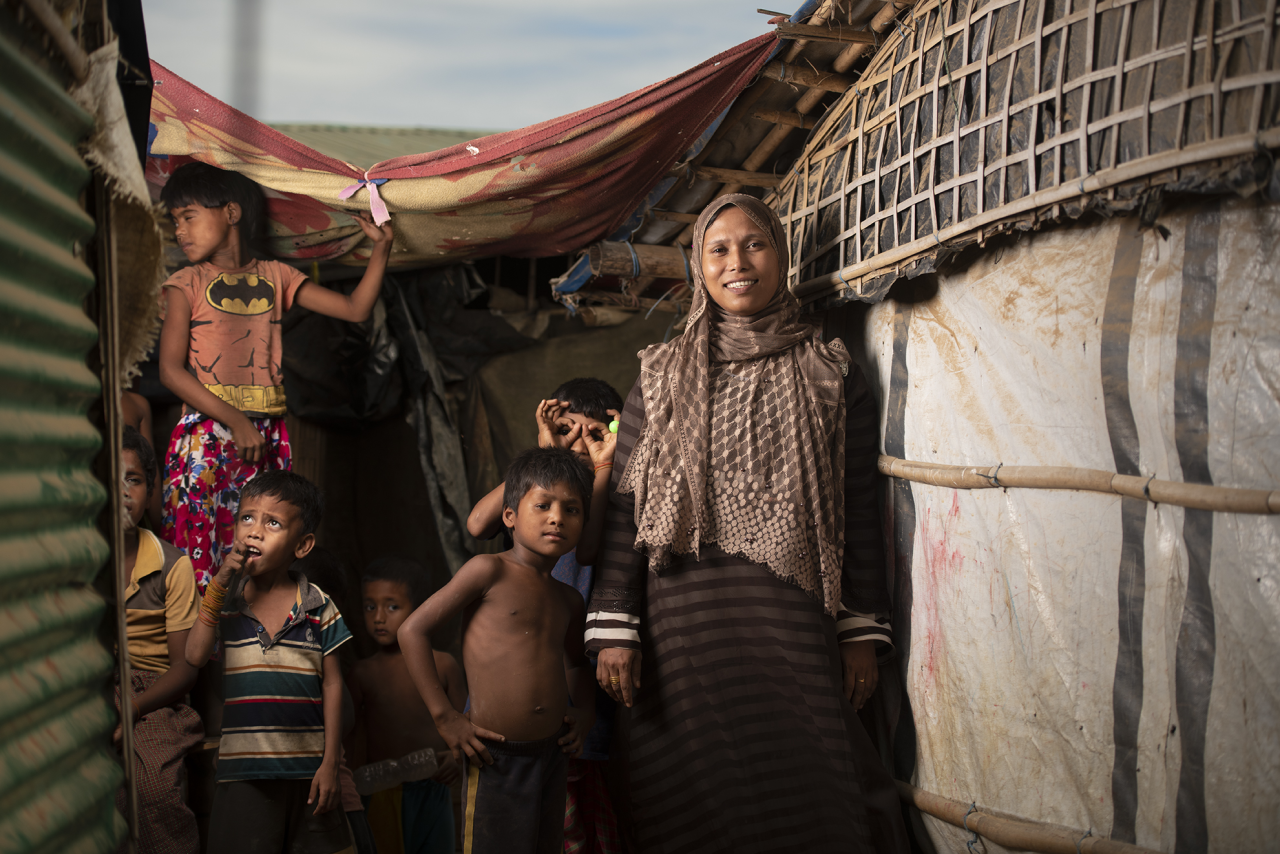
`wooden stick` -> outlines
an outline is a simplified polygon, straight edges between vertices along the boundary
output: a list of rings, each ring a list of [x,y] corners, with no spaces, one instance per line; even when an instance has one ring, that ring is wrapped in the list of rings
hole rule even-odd
[[[696,223],[699,215],[698,214],[664,210],[651,210],[650,213],[655,219],[667,221],[687,223]]]
[[[777,25],[776,32],[780,38],[789,39],[803,39],[852,43],[861,44],[876,44],[878,39],[875,33],[856,29],[783,22]]]
[[[726,182],[730,182],[742,185],[768,188],[777,186],[781,182],[781,177],[768,173],[703,166],[695,168],[695,174],[698,178]]]
[[[1031,820],[998,816],[959,801],[922,790],[903,781],[895,781],[901,799],[916,806],[920,811],[960,828],[966,829],[1006,848],[1043,854],[1144,854],[1160,854],[1152,849],[1113,840],[1084,831]]]
[[[775,124],[806,129],[813,128],[818,123],[816,118],[792,112],[761,110],[754,113],[754,118]]]
[[[63,24],[60,16],[46,0],[23,0],[24,4],[45,29],[52,41],[65,58],[77,82],[84,82],[88,75],[88,58],[73,36]]]
[[[955,466],[904,460],[882,454],[877,462],[880,473],[895,478],[955,489],[1020,488],[1087,491],[1114,494],[1153,502],[1209,511],[1268,515],[1280,513],[1280,490],[1243,489],[1169,481],[1084,468],[1049,466]]]
[[[763,76],[778,81],[841,94],[857,82],[851,77],[831,72],[820,72],[808,67],[775,61],[768,63],[763,72]]]

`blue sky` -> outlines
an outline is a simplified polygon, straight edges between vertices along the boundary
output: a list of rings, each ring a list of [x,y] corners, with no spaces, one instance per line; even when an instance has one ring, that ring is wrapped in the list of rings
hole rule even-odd
[[[520,127],[596,104],[681,72],[711,56],[771,29],[750,0],[547,0],[378,0],[360,5],[346,0],[263,0],[264,42],[258,116],[263,121],[491,129]],[[143,0],[151,58],[224,101],[230,98],[232,0]]]

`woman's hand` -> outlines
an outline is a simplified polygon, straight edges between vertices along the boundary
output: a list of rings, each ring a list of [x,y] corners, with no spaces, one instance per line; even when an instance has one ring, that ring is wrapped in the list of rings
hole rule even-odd
[[[878,682],[878,668],[875,652],[875,640],[843,642],[839,646],[843,667],[844,694],[857,709],[861,709],[874,691]]]
[[[609,648],[601,651],[597,665],[597,678],[601,687],[615,702],[619,702],[630,708],[633,703],[633,698],[640,686],[640,673],[641,653],[636,650]]]
[[[227,425],[232,430],[232,436],[237,455],[242,462],[249,463],[258,463],[264,456],[267,442],[265,438],[253,423],[246,415]]]

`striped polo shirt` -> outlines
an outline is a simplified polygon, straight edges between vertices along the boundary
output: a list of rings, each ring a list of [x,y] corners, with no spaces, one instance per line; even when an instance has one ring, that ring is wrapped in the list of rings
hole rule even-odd
[[[289,572],[298,584],[297,600],[283,628],[271,638],[243,598],[244,578],[228,597],[221,615],[219,633],[223,648],[224,676],[224,699],[223,722],[216,777],[217,782],[258,779],[310,779],[318,770],[324,755],[324,724],[322,699],[323,659],[351,637],[335,604],[320,588],[310,584],[302,573]]]

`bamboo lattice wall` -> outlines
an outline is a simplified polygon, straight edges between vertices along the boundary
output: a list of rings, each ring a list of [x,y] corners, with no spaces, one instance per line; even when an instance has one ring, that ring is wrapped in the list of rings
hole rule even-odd
[[[1151,190],[1248,190],[1272,175],[1270,149],[1280,147],[1280,87],[1275,0],[926,0],[886,40],[860,79],[827,114],[795,167],[769,199],[788,227],[792,253],[791,285],[806,302],[840,292],[844,298],[879,299],[898,275],[996,231],[1074,215],[1096,205],[1135,208]]]

